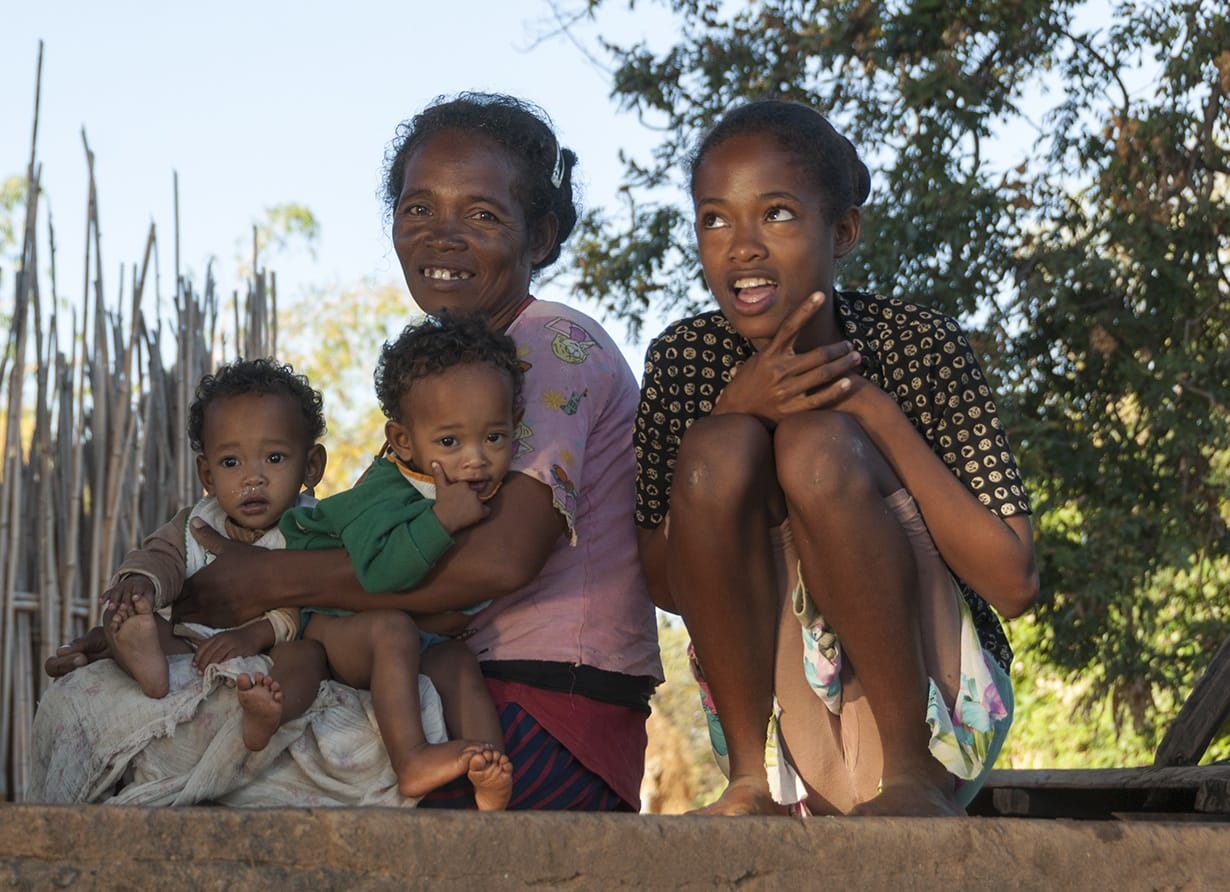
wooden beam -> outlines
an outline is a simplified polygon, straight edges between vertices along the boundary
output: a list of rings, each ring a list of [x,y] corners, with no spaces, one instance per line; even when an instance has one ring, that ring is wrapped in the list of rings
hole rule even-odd
[[[1206,766],[1035,770],[992,770],[985,786],[970,808],[971,814],[994,816],[1105,819],[1126,813],[1155,812],[1202,812],[1208,814],[1230,813],[1230,764]]]
[[[1230,637],[1226,638],[1218,650],[1205,673],[1193,689],[1156,751],[1154,765],[1159,767],[1198,764],[1214,736],[1230,716]]]

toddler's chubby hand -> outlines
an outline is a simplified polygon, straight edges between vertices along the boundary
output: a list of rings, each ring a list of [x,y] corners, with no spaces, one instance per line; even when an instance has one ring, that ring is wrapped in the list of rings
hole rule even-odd
[[[193,657],[193,665],[199,673],[211,664],[223,662],[233,657],[251,656],[262,652],[268,646],[257,623],[236,629],[232,629],[219,632],[201,643],[197,648]]]
[[[153,582],[148,577],[137,574],[132,574],[124,577],[114,586],[104,591],[100,597],[100,602],[103,606],[104,611],[109,610],[113,611],[125,606],[132,610],[134,597],[145,596],[150,604],[154,604],[155,590]]]
[[[440,523],[450,535],[482,520],[489,514],[490,508],[479,499],[479,494],[465,481],[450,482],[439,462],[433,462],[431,468],[436,490],[436,499],[433,509]]]

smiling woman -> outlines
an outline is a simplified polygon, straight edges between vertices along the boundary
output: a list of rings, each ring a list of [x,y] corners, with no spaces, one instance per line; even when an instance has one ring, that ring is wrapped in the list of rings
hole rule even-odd
[[[440,105],[403,126],[388,166],[384,197],[392,210],[392,238],[409,290],[418,305],[431,315],[445,310],[486,315],[492,327],[503,330],[517,317],[531,276],[558,259],[561,247],[575,225],[577,214],[571,200],[571,174],[577,156],[559,146],[550,129],[517,127],[514,109],[477,107],[463,101]],[[565,192],[565,168],[570,178]],[[523,292],[514,301],[508,295]]]
[[[635,527],[632,521],[635,461],[630,442],[637,401],[637,383],[616,345],[598,323],[566,305],[533,299],[528,290],[534,273],[555,261],[577,218],[571,179],[577,156],[559,145],[541,110],[508,96],[467,94],[438,101],[401,127],[387,163],[386,195],[395,247],[413,300],[429,313],[479,317],[514,340],[524,379],[525,408],[510,469],[483,522],[455,532],[455,542],[418,586],[396,593],[368,593],[359,585],[345,550],[273,553],[227,541],[207,528],[193,533],[217,559],[192,578],[177,608],[177,617],[231,626],[276,606],[339,608],[358,612],[388,608],[416,613],[456,611],[490,598],[492,605],[474,617],[467,643],[478,658],[501,723],[514,774],[509,809],[636,810],[644,762],[649,696],[661,678],[655,616],[636,557]],[[80,642],[47,661],[50,674],[60,674],[96,655],[93,642]],[[423,804],[472,806],[471,790],[448,786]]]

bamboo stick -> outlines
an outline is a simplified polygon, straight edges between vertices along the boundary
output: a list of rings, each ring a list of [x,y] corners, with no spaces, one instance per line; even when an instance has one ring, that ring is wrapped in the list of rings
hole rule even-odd
[[[180,273],[178,179],[174,180],[176,211],[174,321],[163,325],[156,229],[151,223],[141,262],[131,267],[129,295],[124,266],[119,270],[118,311],[107,306],[94,156],[83,128],[81,135],[88,173],[82,292],[65,320],[58,320],[55,231],[48,214],[47,241],[50,260],[50,304],[45,304],[39,276],[37,227],[42,172],[35,156],[38,110],[38,92],[31,145],[21,259],[15,275],[0,282],[15,295],[6,348],[0,356],[0,403],[4,405],[0,443],[0,752],[0,800],[22,795],[32,769],[31,728],[36,699],[51,682],[38,667],[44,657],[98,619],[97,597],[121,555],[180,507],[198,498],[200,489],[186,435],[188,409],[199,378],[227,354],[226,339],[247,356],[276,354],[276,277],[254,263],[243,297],[233,291],[233,306],[224,309],[211,263],[199,290]],[[152,265],[155,312],[144,312]]]

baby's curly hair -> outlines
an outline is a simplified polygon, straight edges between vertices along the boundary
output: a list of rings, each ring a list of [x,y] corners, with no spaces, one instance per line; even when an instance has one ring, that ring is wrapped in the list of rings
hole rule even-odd
[[[491,330],[481,316],[446,313],[406,326],[397,338],[384,344],[374,375],[377,396],[385,416],[399,422],[401,398],[416,381],[461,365],[487,362],[508,373],[512,381],[514,414],[522,408],[524,375],[513,339],[506,334]]]
[[[278,394],[288,396],[299,403],[310,443],[316,443],[326,431],[322,395],[312,387],[304,375],[296,374],[290,364],[282,364],[270,357],[248,360],[240,359],[220,366],[214,374],[206,374],[197,385],[194,399],[189,409],[188,434],[191,447],[196,453],[203,453],[204,416],[209,405],[217,399],[248,394]]]

